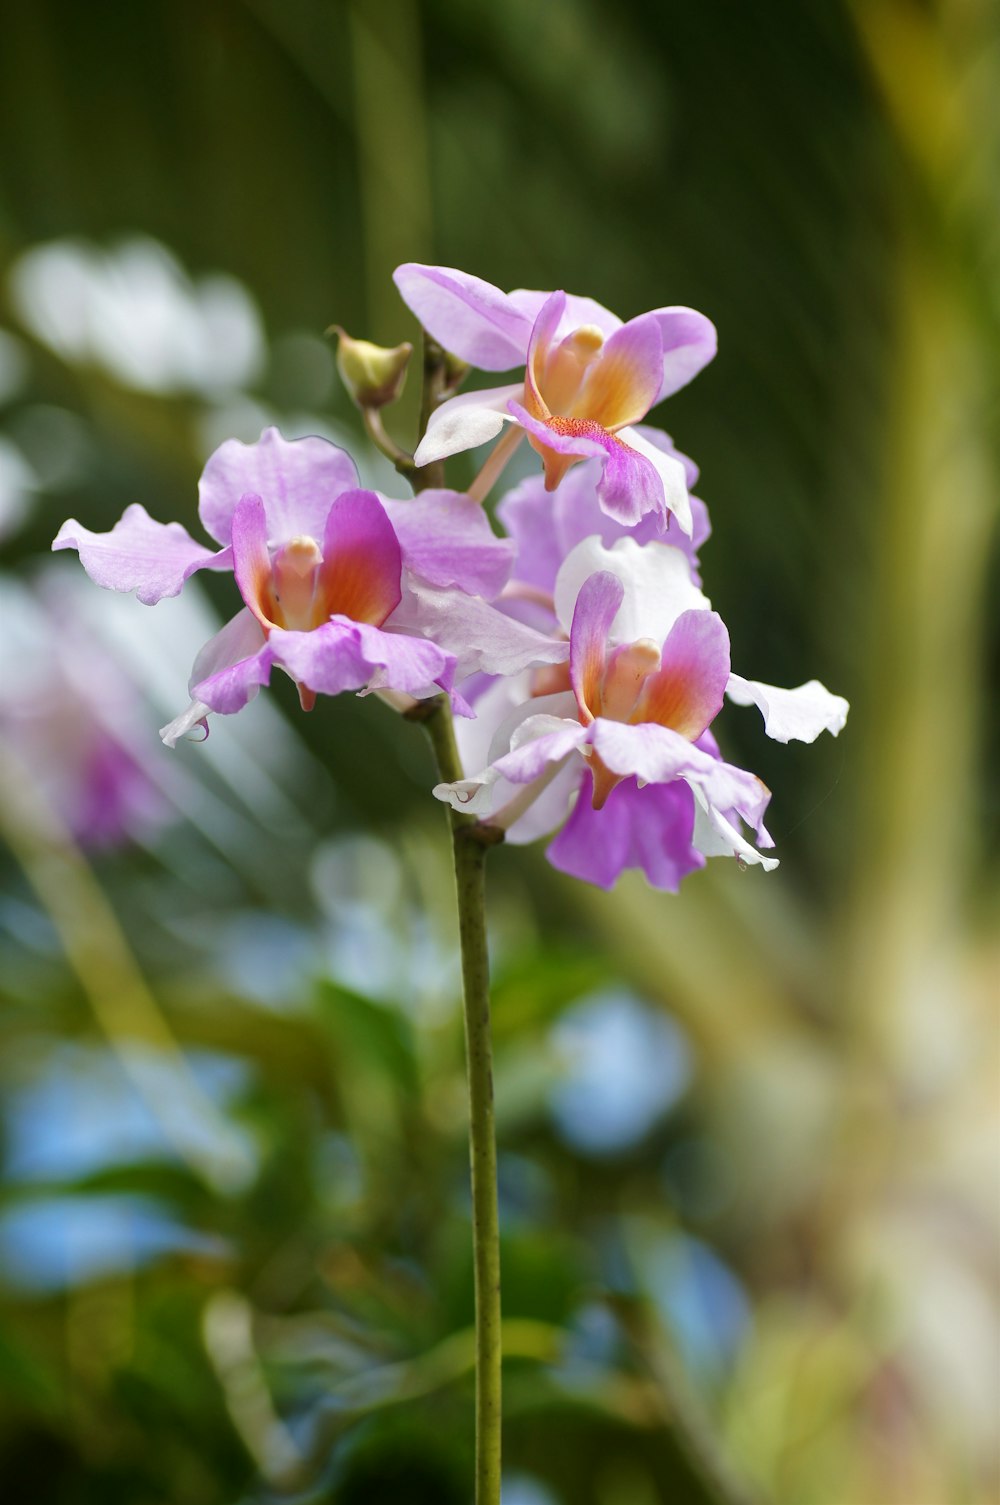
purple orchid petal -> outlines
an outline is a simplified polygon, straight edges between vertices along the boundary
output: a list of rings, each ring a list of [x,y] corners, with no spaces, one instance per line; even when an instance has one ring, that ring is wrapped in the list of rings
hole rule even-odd
[[[363,690],[375,680],[374,688],[391,689],[420,698],[451,686],[454,677],[455,657],[433,643],[396,634],[340,616],[308,632],[272,631],[268,642],[275,662],[285,668],[297,682],[318,693],[333,695],[346,691]]]
[[[519,310],[509,296],[485,281],[456,269],[407,262],[398,267],[392,276],[403,300],[430,334],[448,351],[482,370],[503,371],[524,363],[532,321]]]
[[[179,593],[187,579],[196,571],[205,568],[219,570],[232,568],[232,556],[228,547],[217,553],[197,543],[180,523],[163,524],[152,519],[141,504],[136,503],[129,506],[109,533],[93,533],[71,518],[63,524],[52,544],[52,550],[77,549],[84,568],[93,581],[104,588],[122,592],[134,591],[142,604],[150,605]]]
[[[484,509],[463,494],[448,490],[427,489],[411,500],[402,501],[380,498],[398,539],[405,567],[429,585],[455,588],[491,600],[500,593],[510,576],[515,550],[513,541],[499,538],[493,533]]]
[[[759,824],[770,797],[769,792],[756,776],[704,753],[684,737],[668,728],[654,724],[630,725],[599,718],[587,728],[588,740],[609,770],[623,778],[634,774],[643,784],[668,783],[677,778],[682,778],[704,790],[710,802],[720,810],[734,810],[754,828]]]
[[[265,644],[265,635],[255,616],[248,608],[244,608],[221,629],[197,654],[189,681],[189,692],[193,693],[195,686],[212,677],[219,671],[254,657]],[[159,731],[161,738],[167,747],[173,747],[200,725],[207,729],[206,718],[212,708],[199,698],[193,698],[187,709]]]
[[[571,817],[545,854],[558,870],[611,890],[624,870],[639,867],[654,888],[676,893],[683,878],[704,865],[706,859],[693,845],[695,802],[691,788],[683,781],[640,789],[633,778],[614,787],[600,812],[592,808],[592,779],[587,773]]]
[[[610,631],[624,596],[624,588],[617,576],[605,571],[589,577],[584,583],[577,597],[570,635],[570,669],[571,683],[581,711],[589,721],[600,711],[601,687],[607,655]]]
[[[714,358],[717,350],[717,333],[711,321],[695,310],[680,305],[656,310],[653,314],[660,326],[663,346],[663,379],[657,400],[667,397],[684,386]]]
[[[570,651],[567,640],[557,640],[507,616],[480,598],[449,590],[442,590],[413,580],[404,583],[403,600],[390,619],[389,626],[394,630],[428,637],[456,656],[460,680],[476,673],[512,675],[530,666],[565,662]]]
[[[427,429],[414,454],[415,464],[422,466],[483,444],[495,438],[510,419],[509,404],[511,399],[523,396],[523,384],[464,393],[441,404],[431,415]]]
[[[657,476],[662,493],[662,506],[666,509],[664,525],[669,525],[671,515],[676,521],[683,535],[690,537],[693,531],[693,519],[684,466],[679,458],[647,440],[637,427],[627,427],[620,430],[617,437],[621,444],[627,446],[627,454],[645,462]],[[606,508],[612,512],[607,496],[601,496]],[[605,472],[605,488],[613,484]]]
[[[323,558],[319,574],[325,610],[330,615],[341,615],[357,622],[381,626],[401,601],[402,551],[387,512],[374,491],[352,490],[332,500],[326,520],[322,548]]]
[[[596,490],[601,471],[597,461],[586,461],[570,470],[554,493],[546,493],[542,476],[531,475],[506,494],[497,507],[497,515],[517,549],[514,579],[551,594],[560,566],[575,546],[590,536],[597,536],[607,548],[622,536],[631,536],[639,545],[663,539],[657,518],[650,513],[628,531],[601,509]],[[698,498],[690,497],[695,526],[690,540],[678,530],[670,535],[670,545],[686,554],[693,584],[701,585],[696,551],[710,534],[707,508]],[[646,436],[655,430],[639,430]]]
[[[269,683],[274,657],[269,642],[264,642],[257,650],[245,658],[217,670],[191,687],[193,700],[220,714],[235,714],[257,695],[259,689]]]
[[[812,680],[794,689],[782,689],[733,674],[729,678],[726,693],[733,702],[740,705],[756,704],[763,714],[766,735],[784,744],[793,739],[811,744],[825,730],[836,736],[846,723],[849,707],[845,698],[829,693],[819,681]]]
[[[588,729],[571,719],[542,714],[528,717],[518,728],[511,739],[510,751],[499,758],[492,765],[493,772],[515,784],[528,784],[544,774],[549,764],[559,762],[584,746],[588,739]]]
[[[321,540],[331,501],[342,492],[358,488],[358,472],[348,453],[326,440],[315,436],[288,441],[273,427],[264,430],[258,442],[248,445],[234,439],[222,444],[208,460],[199,483],[199,513],[206,532],[223,544],[229,544],[234,512],[243,494],[252,493],[264,498],[268,539],[273,544],[281,544],[299,535]]]
[[[720,616],[712,611],[690,610],[679,615],[663,645],[660,668],[648,678],[631,719],[637,722],[655,722],[678,732],[693,741],[700,737],[721,710],[730,669],[729,635]]]
[[[650,512],[659,520],[661,534],[668,522],[668,501],[661,476],[661,465],[673,465],[683,475],[680,465],[658,454],[656,463],[645,457],[628,442],[635,430],[626,428],[623,435],[611,434],[595,422],[577,419],[554,419],[547,421],[534,418],[519,401],[513,399],[508,402],[509,410],[521,425],[544,449],[567,457],[600,459],[603,463],[603,472],[596,488],[601,508],[626,528],[630,528]],[[676,489],[674,472],[669,472],[671,479],[671,501],[682,510],[687,499],[686,488]]]
[[[606,429],[617,430],[642,419],[656,399],[662,382],[663,349],[659,323],[654,315],[644,315],[625,324],[610,337],[588,370],[582,389],[569,415],[590,418]]]

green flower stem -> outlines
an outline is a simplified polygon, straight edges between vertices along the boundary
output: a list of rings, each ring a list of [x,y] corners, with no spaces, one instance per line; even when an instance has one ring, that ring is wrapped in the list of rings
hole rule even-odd
[[[476,1420],[476,1505],[499,1505],[501,1465],[501,1320],[499,1232],[485,891],[485,861],[488,847],[503,839],[503,833],[461,813],[450,810],[462,962],[466,1049],[470,1110],[470,1146],[475,1287]],[[463,776],[448,698],[443,695],[420,705],[409,717],[421,721],[430,738],[441,780],[451,782]]]
[[[423,379],[420,418],[420,434],[425,436],[431,415],[446,393],[448,378],[446,353],[425,329],[423,333],[422,357],[423,361]],[[439,460],[430,463],[418,470],[414,481],[415,491],[430,487],[439,488],[444,485],[444,462]]]
[[[400,475],[409,480],[413,479],[415,468],[412,456],[394,441],[385,429],[379,409],[363,406],[361,410],[366,432],[373,443],[392,463]]]

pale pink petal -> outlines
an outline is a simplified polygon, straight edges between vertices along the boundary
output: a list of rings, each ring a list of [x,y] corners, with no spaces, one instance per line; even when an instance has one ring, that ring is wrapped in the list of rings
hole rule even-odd
[[[611,630],[616,643],[629,643],[645,637],[661,644],[682,612],[689,610],[709,610],[711,603],[692,582],[686,554],[664,543],[638,544],[632,537],[622,536],[608,548],[596,537],[589,537],[575,547],[562,564],[556,579],[554,596],[557,618],[568,632],[583,583],[598,571],[609,571],[621,581],[625,594]]]
[[[738,705],[756,704],[763,714],[766,735],[782,743],[795,740],[811,743],[825,730],[836,736],[846,723],[849,707],[845,698],[829,693],[819,681],[812,680],[794,689],[783,689],[730,674],[726,694]]]
[[[556,869],[611,890],[624,870],[641,868],[652,887],[676,893],[683,878],[704,865],[704,857],[692,844],[695,805],[692,790],[683,780],[639,789],[634,779],[625,780],[612,789],[600,811],[593,808],[591,775],[587,772],[571,817],[545,854]]]
[[[532,321],[507,294],[483,280],[453,268],[407,263],[398,267],[393,276],[401,297],[420,322],[445,349],[481,370],[504,371],[524,363]]]
[[[611,627],[623,600],[624,588],[616,575],[603,571],[593,575],[585,581],[577,597],[570,634],[570,672],[572,686],[581,712],[588,721],[600,712],[600,689],[606,662]]]
[[[323,593],[324,615],[338,614],[356,621],[381,626],[400,602],[402,565],[400,545],[385,509],[374,491],[352,490],[334,499],[330,506],[323,536],[320,587]]]
[[[321,540],[329,506],[338,494],[358,487],[357,470],[349,455],[331,442],[315,436],[286,441],[275,427],[266,429],[256,443],[248,445],[234,439],[224,442],[208,460],[199,483],[199,511],[205,530],[222,544],[229,544],[234,511],[244,493],[257,494],[264,500],[269,543],[279,544],[299,535]]]
[[[565,304],[561,322],[556,334],[561,339],[579,327],[587,325],[596,326],[607,338],[622,326],[622,320],[602,305],[589,297],[565,293]],[[533,325],[545,303],[551,296],[550,292],[519,289],[508,294],[510,303],[526,316]]]
[[[232,568],[232,556],[228,549],[217,552],[198,544],[178,522],[163,524],[151,518],[141,504],[135,503],[128,507],[109,533],[94,533],[71,518],[63,524],[52,544],[53,551],[75,548],[87,573],[94,582],[105,588],[123,592],[135,591],[140,603],[151,605],[164,598],[176,596],[192,573],[203,568],[220,570]]]
[[[726,816],[712,804],[704,790],[694,787],[696,804],[694,844],[706,857],[721,856],[735,857],[748,864],[761,866],[765,872],[771,871],[779,865],[778,859],[764,856],[746,840]],[[771,845],[769,838],[766,845]]]
[[[497,436],[511,417],[508,406],[511,399],[523,397],[523,384],[465,393],[448,400],[435,409],[429,420],[427,429],[414,455],[415,464],[422,466],[489,442]]]
[[[494,535],[485,510],[465,495],[449,490],[426,489],[413,499],[404,501],[380,498],[400,544],[404,566],[427,584],[440,587],[454,586],[465,592],[491,600],[500,593],[510,576],[515,550],[514,542]]]
[[[682,305],[657,309],[652,315],[660,325],[663,347],[663,378],[658,400],[667,397],[684,386],[714,358],[717,348],[717,335],[714,325],[703,314]]]
[[[392,629],[430,638],[455,655],[458,661],[457,677],[462,679],[476,673],[511,675],[533,665],[565,663],[569,652],[568,642],[547,636],[504,614],[480,598],[452,590],[443,590],[412,580],[404,580],[403,599],[388,624]]]
[[[721,618],[714,611],[690,610],[683,613],[674,624],[663,645],[660,669],[648,677],[631,719],[635,722],[655,722],[672,729],[694,741],[706,730],[721,709],[730,670],[729,635]]]

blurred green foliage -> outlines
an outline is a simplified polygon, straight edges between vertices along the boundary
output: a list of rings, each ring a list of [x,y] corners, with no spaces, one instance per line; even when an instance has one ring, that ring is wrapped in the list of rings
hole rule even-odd
[[[149,0],[144,6],[41,0],[4,11],[0,69],[0,357],[0,443],[28,501],[3,538],[5,566],[31,585],[62,517],[107,528],[130,501],[193,526],[200,464],[227,431],[249,439],[264,421],[348,438],[384,490],[396,484],[368,452],[320,336],[329,323],[393,344],[415,333],[389,279],[397,261],[433,258],[500,284],[586,291],[625,316],[672,301],[704,309],[721,331],[718,360],[656,417],[699,463],[716,533],[704,553],[706,588],[730,625],[739,671],[785,685],[816,675],[854,706],[846,733],[807,749],[769,745],[749,713],[726,720],[727,749],[771,784],[781,868],[771,879],[715,864],[673,900],[627,880],[611,897],[562,880],[533,849],[491,858],[511,1505],[641,1505],[772,1499],[780,1505],[987,1505],[997,1487],[995,986],[997,697],[985,693],[1000,634],[988,583],[996,552],[1000,21],[985,0],[779,0],[768,7],[511,0],[491,8],[436,0]],[[10,1290],[0,1323],[0,1473],[5,1497],[62,1505],[467,1501],[471,1438],[471,1296],[462,1051],[447,852],[420,736],[372,701],[323,701],[303,718],[287,685],[215,729],[209,746],[147,752],[170,818],[122,848],[82,854],[25,761],[4,763],[0,824],[11,849],[0,919],[4,1099],[0,1271]],[[15,292],[25,256],[53,239],[104,252],[136,234],[161,242],[194,281],[222,271],[242,282],[261,312],[263,358],[241,383],[146,390],[42,337]],[[567,1082],[613,1108],[581,1067],[593,1002],[676,1028],[660,1045],[664,1078],[686,1052],[690,1077],[598,1150],[566,1109]],[[140,721],[154,728],[183,704],[186,666],[167,651],[187,623],[165,606],[166,634],[130,672]],[[415,392],[387,420],[412,441]],[[224,581],[204,590],[228,614]]]

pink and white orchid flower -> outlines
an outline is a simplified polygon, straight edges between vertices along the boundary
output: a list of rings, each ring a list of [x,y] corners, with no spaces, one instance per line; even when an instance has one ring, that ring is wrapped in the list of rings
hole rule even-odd
[[[497,595],[509,574],[513,546],[494,536],[482,511],[454,492],[426,492],[411,501],[393,502],[361,489],[352,459],[340,448],[316,436],[289,442],[271,428],[252,446],[230,439],[209,458],[198,487],[201,523],[221,547],[217,552],[197,543],[179,523],[159,524],[135,503],[108,534],[94,534],[72,519],[62,526],[52,548],[76,548],[88,573],[99,585],[135,593],[147,605],[178,593],[189,576],[200,569],[232,569],[245,606],[198,654],[190,681],[191,706],[160,733],[170,746],[204,720],[210,710],[228,715],[241,709],[280,666],[297,682],[303,707],[310,708],[317,694],[378,690],[419,699],[448,690],[459,713],[469,710],[452,690],[458,659],[429,629],[429,624],[462,637],[462,625],[448,622],[448,601],[459,601],[479,619],[493,615],[500,649],[492,655],[488,632],[470,667],[495,672],[536,661],[539,645],[557,659],[565,650],[548,648],[543,637],[493,611],[483,598]],[[415,593],[423,588],[436,606],[423,620]],[[397,618],[405,597],[408,614],[404,625]]]
[[[610,888],[626,866],[640,866],[655,886],[675,890],[683,876],[703,864],[706,856],[727,853],[770,869],[777,865],[742,836],[739,822],[747,822],[765,850],[773,845],[762,823],[770,794],[754,775],[724,762],[708,729],[728,692],[738,701],[766,705],[766,730],[780,739],[813,740],[824,727],[836,734],[845,722],[847,705],[814,682],[796,691],[780,691],[730,675],[728,632],[690,577],[690,563],[680,551],[655,542],[642,547],[627,537],[608,549],[595,537],[576,546],[559,571],[553,600],[560,620],[570,624],[569,688],[531,696],[511,708],[509,687],[492,686],[476,702],[478,719],[463,731],[464,746],[481,754],[491,721],[493,733],[485,767],[476,776],[435,788],[436,796],[503,828],[513,840],[530,839],[563,825],[547,856],[563,870]],[[533,687],[544,692],[551,685],[536,674]]]
[[[549,294],[520,290],[507,294],[483,281],[454,269],[408,263],[393,274],[403,299],[437,341],[464,360],[485,370],[503,370],[525,364],[525,382],[464,394],[443,403],[433,414],[414,458],[424,465],[495,439],[508,422],[519,426],[543,461],[546,490],[554,490],[571,464],[594,457],[603,467],[597,490],[604,511],[627,526],[652,513],[663,531],[672,513],[684,533],[691,535],[692,519],[683,466],[635,427],[655,404],[684,385],[716,354],[716,333],[710,321],[689,307],[660,308],[625,323],[595,301],[557,291]]]

